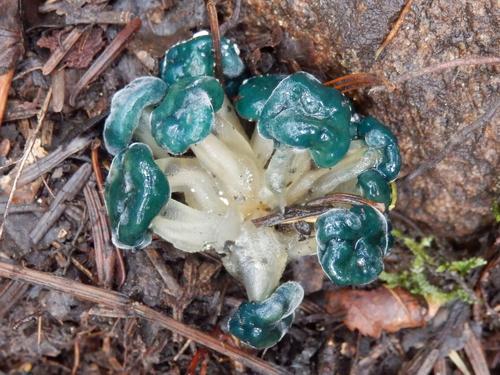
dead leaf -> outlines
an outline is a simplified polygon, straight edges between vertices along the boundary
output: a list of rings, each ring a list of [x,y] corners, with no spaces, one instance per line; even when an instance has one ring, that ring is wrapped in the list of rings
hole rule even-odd
[[[344,323],[350,330],[358,329],[361,334],[370,336],[375,338],[379,337],[382,331],[391,332],[396,332],[404,328],[414,328],[421,327],[426,323],[427,309],[421,305],[419,301],[405,290],[399,288],[391,289],[380,287],[376,289],[367,291],[363,290],[342,289],[337,291],[328,292],[326,296],[326,310],[330,313],[335,313],[342,309],[346,311]]]
[[[103,32],[102,28],[96,26],[89,30],[84,32],[83,34],[63,59],[63,63],[66,67],[71,68],[83,69],[88,67],[97,53],[104,47],[105,43],[103,39]],[[47,48],[53,52],[61,43],[69,32],[64,30],[59,30],[51,33],[50,35],[41,37],[37,42],[38,47]]]

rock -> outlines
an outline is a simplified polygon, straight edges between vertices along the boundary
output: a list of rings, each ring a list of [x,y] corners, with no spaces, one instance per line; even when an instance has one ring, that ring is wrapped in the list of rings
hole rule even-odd
[[[280,43],[272,50],[277,66],[287,62],[289,66],[308,71],[325,80],[353,72],[369,72],[381,74],[390,81],[404,73],[451,60],[476,56],[496,56],[498,49],[496,22],[490,0],[415,2],[405,17],[401,28],[376,61],[375,54],[405,4],[406,0],[341,0],[333,2],[300,0],[291,2],[255,0],[243,1],[239,28],[232,31],[246,54],[251,54],[265,38],[266,34],[281,35]],[[450,136],[472,123],[490,108],[499,84],[492,79],[496,69],[492,64],[459,67],[413,79],[399,85],[393,90],[365,91],[358,109],[385,122],[398,135],[404,162],[402,176],[411,172],[442,150]],[[410,181],[400,180],[400,195],[397,208],[409,218],[432,226],[433,233],[449,237],[467,236],[492,222],[491,205],[498,188],[495,175],[498,175],[500,141],[498,131],[498,114],[485,127],[470,134],[465,141],[447,153],[445,158],[433,169]]]

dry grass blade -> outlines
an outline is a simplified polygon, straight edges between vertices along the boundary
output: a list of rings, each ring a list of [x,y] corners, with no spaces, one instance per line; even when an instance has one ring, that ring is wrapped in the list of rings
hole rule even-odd
[[[469,324],[465,324],[465,333],[468,337],[465,343],[464,348],[465,353],[466,353],[475,375],[489,375],[490,373],[488,366],[481,343],[477,338],[474,332],[470,328]]]
[[[222,342],[218,339],[166,316],[147,306],[131,300],[124,295],[120,293],[88,285],[61,277],[0,261],[0,276],[15,280],[22,281],[72,295],[77,298],[96,303],[124,313],[129,317],[136,317],[146,319],[183,336],[197,343],[231,358],[262,374],[276,375],[289,374],[286,370],[266,362],[238,348],[233,347]]]
[[[109,288],[113,284],[115,266],[116,254],[111,242],[111,237],[103,204],[101,203],[100,196],[93,182],[89,181],[84,188],[84,193],[85,199],[88,209],[94,243],[95,260],[98,278],[100,283]]]
[[[43,124],[46,113],[51,99],[53,89],[49,88],[43,104],[38,116],[38,120],[37,125],[30,137],[27,141],[23,155],[19,164],[17,172],[13,182],[3,216],[3,220],[0,226],[0,239],[2,238],[5,224],[8,214],[11,203],[17,188],[18,182],[27,160],[30,154],[35,142],[37,136]]]
[[[2,319],[5,314],[22,298],[29,287],[28,284],[13,280],[9,280],[0,290],[0,319]]]
[[[221,46],[220,33],[218,19],[216,6],[214,0],[207,0],[206,5],[210,26],[213,45],[213,49],[215,60],[215,75],[222,84],[223,78],[222,59]]]
[[[78,40],[86,29],[82,27],[75,27],[66,37],[62,42],[58,48],[54,51],[42,68],[42,72],[44,75],[48,75],[56,68],[59,63],[69,51]]]

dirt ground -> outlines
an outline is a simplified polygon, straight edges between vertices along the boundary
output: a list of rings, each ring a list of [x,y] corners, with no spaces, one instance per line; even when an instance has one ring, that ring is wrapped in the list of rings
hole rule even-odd
[[[439,273],[430,264],[424,270],[430,281],[446,293],[459,286],[468,298],[438,304],[410,290],[388,289],[379,281],[362,288],[338,289],[325,280],[313,256],[289,265],[283,278],[301,281],[307,295],[287,336],[277,345],[265,351],[251,350],[236,342],[226,331],[227,317],[245,298],[243,289],[223,268],[216,254],[186,254],[157,239],[146,251],[118,251],[110,245],[109,232],[100,191],[112,158],[100,146],[102,127],[113,93],[138,76],[157,75],[159,60],[169,46],[209,27],[204,0],[60,0],[0,0],[0,215],[0,374],[99,374],[103,373],[214,374],[244,373],[359,374],[486,374],[500,371],[500,241],[498,220],[500,149],[499,93],[500,39],[496,0],[341,0],[336,1],[216,0],[221,31],[240,45],[241,54],[252,74],[309,71],[325,82],[346,76],[353,80],[344,88],[360,112],[381,118],[397,135],[403,158],[403,170],[397,182],[399,194],[396,208],[391,213],[392,226],[407,236],[398,240],[385,265],[390,273],[410,269],[414,257],[405,239],[434,238],[426,250],[441,263],[481,256],[486,262],[467,274]]]

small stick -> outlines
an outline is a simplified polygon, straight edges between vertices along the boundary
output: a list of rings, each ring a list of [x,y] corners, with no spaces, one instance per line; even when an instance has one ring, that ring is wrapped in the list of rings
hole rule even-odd
[[[99,159],[99,150],[101,143],[100,139],[95,138],[91,145],[91,154],[92,166],[96,180],[97,185],[102,199],[104,200],[104,195],[103,197],[104,189],[104,180],[100,166]]]
[[[122,51],[124,48],[126,43],[135,32],[139,30],[141,26],[141,22],[140,18],[134,18],[122,29],[98,58],[94,62],[88,70],[84,74],[77,83],[70,97],[69,102],[71,106],[75,106],[75,101],[80,91],[96,79],[115,59]]]
[[[384,39],[383,43],[381,45],[377,50],[375,54],[375,60],[377,60],[380,55],[385,48],[394,38],[401,27],[403,23],[404,19],[410,10],[413,2],[413,0],[407,0],[407,1],[402,10],[398,18],[391,29],[389,33]]]
[[[260,373],[271,375],[284,375],[289,373],[285,369],[266,362],[240,349],[225,343],[216,338],[173,319],[139,302],[132,301],[124,294],[85,284],[72,280],[19,266],[0,261],[0,276],[29,283],[72,295],[77,298],[96,303],[114,310],[124,312],[126,316],[146,319],[183,336],[197,343],[231,358]]]
[[[18,182],[27,160],[30,154],[35,142],[37,136],[43,124],[44,120],[52,95],[52,90],[53,89],[49,88],[43,104],[38,116],[38,120],[37,125],[31,136],[27,141],[25,149],[16,174],[11,189],[5,209],[3,216],[3,220],[0,226],[0,239],[2,238],[4,229],[10,206],[14,197],[17,187]]]
[[[165,265],[164,260],[160,256],[157,251],[157,250],[151,247],[145,249],[146,254],[153,265],[165,283],[168,290],[168,294],[175,296],[179,295],[180,286],[179,284],[173,275],[171,270]]]
[[[223,84],[223,78],[222,57],[221,50],[220,33],[217,12],[216,6],[214,0],[207,0],[206,4],[207,10],[210,26],[213,45],[213,49],[215,60],[215,75],[218,80]]]
[[[305,205],[288,207],[285,207],[284,212],[275,213],[251,220],[256,227],[265,226],[272,226],[280,224],[286,224],[295,222],[301,220],[314,220],[320,215],[331,209],[334,204],[364,204],[372,207],[383,213],[385,208],[383,204],[368,200],[354,194],[336,193],[312,200]]]
[[[64,57],[78,40],[86,29],[82,27],[74,27],[71,31],[62,42],[56,49],[52,54],[44,65],[41,72],[45,75],[49,75],[57,66]]]
[[[72,176],[57,194],[48,211],[40,219],[31,233],[30,238],[35,245],[40,241],[45,234],[59,218],[64,212],[66,207],[65,202],[72,200],[88,180],[91,173],[91,168],[89,164],[83,164]]]
[[[0,127],[2,123],[8,99],[8,95],[11,85],[14,74],[14,69],[10,69],[4,74],[0,75]]]

